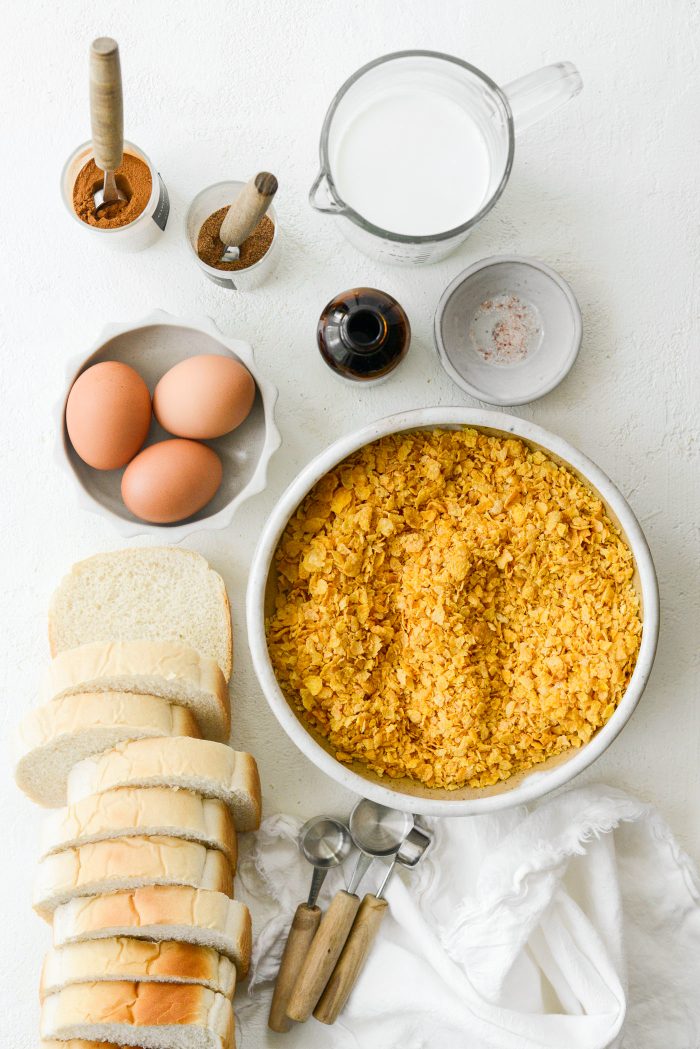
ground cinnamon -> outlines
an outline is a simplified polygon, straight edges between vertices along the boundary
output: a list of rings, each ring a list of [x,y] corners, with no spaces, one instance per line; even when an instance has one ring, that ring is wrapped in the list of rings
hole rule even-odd
[[[134,221],[145,209],[150,199],[152,190],[152,177],[148,165],[141,159],[125,152],[121,166],[116,170],[116,180],[119,187],[127,196],[128,200],[106,205],[100,211],[98,216],[95,209],[94,192],[102,186],[104,175],[91,158],[83,167],[75,180],[73,191],[73,207],[78,217],[88,224],[101,228],[118,228]]]
[[[225,248],[218,236],[229,206],[224,206],[209,216],[200,228],[197,244],[197,253],[200,259],[208,265],[221,270],[233,271],[245,269],[260,261],[271,245],[274,235],[274,222],[265,214],[251,234],[240,247],[240,259],[230,262],[221,262],[221,256]]]

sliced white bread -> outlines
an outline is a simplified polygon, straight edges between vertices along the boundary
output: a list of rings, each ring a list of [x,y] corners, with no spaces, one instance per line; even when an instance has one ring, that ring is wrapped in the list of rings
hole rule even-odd
[[[39,1045],[39,1049],[127,1049],[123,1044],[119,1046],[112,1042],[96,1041],[80,1039],[72,1039],[61,1041],[54,1039],[42,1039]],[[129,1047],[129,1049],[143,1049],[142,1045],[135,1047]]]
[[[221,800],[231,809],[237,831],[242,832],[256,829],[260,824],[261,801],[260,782],[255,759],[249,753],[237,752],[225,745],[207,740],[171,737],[156,740],[144,739],[123,743],[104,753],[81,761],[69,773],[67,788],[68,803],[73,804],[90,795],[121,787],[144,787],[161,786],[178,787]]]
[[[36,912],[49,921],[55,908],[75,897],[95,895],[122,889],[133,889],[145,885],[187,885],[197,888],[212,889],[233,896],[233,872],[230,864],[222,852],[191,842],[169,837],[133,837],[97,842],[51,855],[40,861],[35,881],[33,904]]]
[[[112,1042],[96,1041],[80,1039],[70,1039],[65,1041],[53,1039],[42,1039],[38,1049],[127,1049],[123,1044],[119,1046]],[[129,1047],[129,1049],[143,1049],[142,1045],[135,1047]]]
[[[86,797],[81,801],[46,816],[42,836],[42,854],[47,855],[100,840],[149,835],[174,837],[194,841],[223,852],[235,870],[237,854],[236,833],[230,809],[219,799],[205,798],[195,792],[167,787],[135,788],[125,787]]]
[[[200,985],[117,982],[73,984],[46,998],[41,1010],[41,1036],[65,1041],[72,1038],[105,1041],[151,1049],[232,1049],[234,1042],[232,1005],[228,998]]]
[[[118,641],[89,643],[61,653],[53,659],[43,680],[40,697],[43,702],[78,693],[121,692],[144,693],[160,697],[188,708],[193,712],[204,736],[221,741],[227,740],[230,732],[230,707],[227,683],[216,661],[179,642],[137,641]]]
[[[228,682],[232,665],[231,619],[229,604],[223,580],[198,553],[181,548],[157,547],[121,550],[96,555],[74,565],[54,594],[49,611],[49,642],[52,655],[93,642],[149,640],[179,642],[216,661]]]
[[[66,783],[69,771],[76,763],[89,756],[108,749],[122,741],[147,737],[186,736],[202,738],[194,715],[191,711],[160,697],[135,693],[102,692],[71,695],[52,700],[30,711],[20,725],[15,737],[15,776],[18,786],[36,803],[49,807],[66,804]]]
[[[252,944],[252,929],[250,912],[244,904],[216,891],[185,886],[148,886],[129,891],[118,891],[104,895],[74,899],[56,909],[53,921],[54,946],[118,936],[126,936],[156,941],[173,940],[211,947],[230,958],[235,964],[239,977],[245,976],[249,967]]]
[[[75,983],[127,980],[136,982],[185,983],[201,984],[232,998],[235,989],[236,973],[233,962],[211,948],[173,941],[153,942],[124,937],[94,941],[88,941],[50,950],[45,957],[40,982],[40,995],[41,999]]]

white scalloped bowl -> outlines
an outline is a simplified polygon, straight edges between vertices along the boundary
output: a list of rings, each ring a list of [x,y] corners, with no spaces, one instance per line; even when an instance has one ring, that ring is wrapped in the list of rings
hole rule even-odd
[[[524,420],[504,414],[461,407],[442,407],[415,410],[380,420],[341,438],[314,458],[291,483],[269,515],[255,551],[247,591],[248,640],[257,677],[271,709],[288,736],[316,766],[347,789],[386,805],[426,816],[458,816],[475,815],[533,801],[563,785],[593,763],[621,731],[639,702],[651,671],[657,644],[659,621],[659,600],[655,571],[645,537],[628,503],[606,475],[590,460],[560,437]],[[619,527],[633,555],[635,567],[634,584],[640,597],[643,625],[640,649],[631,680],[612,717],[585,745],[556,756],[523,773],[488,788],[433,789],[407,778],[395,780],[377,775],[358,762],[347,764],[338,761],[329,743],[303,720],[296,708],[286,698],[277,681],[267,648],[266,617],[272,608],[276,591],[274,556],[281,537],[291,516],[317,481],[357,449],[387,434],[426,428],[460,428],[468,425],[491,434],[520,437],[531,447],[546,452],[551,458],[567,466],[601,498],[610,517]]]
[[[81,505],[87,510],[105,516],[123,537],[149,534],[169,543],[178,543],[194,531],[222,529],[230,524],[237,510],[245,501],[265,488],[269,460],[282,442],[274,420],[274,409],[278,394],[277,388],[257,370],[252,348],[248,343],[224,336],[210,318],[180,318],[158,309],[136,323],[107,325],[86,357],[74,358],[68,365],[66,391],[56,409],[57,444],[56,448],[58,463],[72,478]],[[116,360],[132,366],[142,375],[152,394],[158,379],[170,368],[186,358],[202,354],[218,354],[235,358],[249,370],[256,382],[256,397],[248,418],[233,432],[206,443],[216,451],[223,463],[223,481],[215,497],[200,511],[186,520],[169,525],[156,525],[143,522],[130,513],[121,498],[121,480],[124,470],[98,471],[85,464],[73,449],[65,426],[65,410],[68,394],[78,375],[92,365],[107,360]],[[153,417],[146,446],[171,437]]]

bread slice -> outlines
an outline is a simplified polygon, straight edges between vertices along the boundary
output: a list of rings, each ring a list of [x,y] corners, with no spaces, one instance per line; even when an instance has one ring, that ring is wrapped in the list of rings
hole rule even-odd
[[[234,1042],[232,1005],[228,998],[199,985],[140,983],[117,981],[105,983],[88,983],[71,985],[45,999],[41,1013],[41,1038],[63,1041],[73,1038],[103,1040],[150,1049],[232,1049]]]
[[[260,780],[255,760],[250,754],[236,751],[220,743],[183,737],[165,737],[161,739],[142,739],[119,744],[111,750],[80,762],[69,773],[66,798],[71,805],[86,797],[119,787],[139,787],[168,786],[194,791],[206,797],[219,798],[231,809],[236,829],[240,832],[256,829],[260,824],[261,802]]]
[[[193,842],[170,837],[145,837],[141,836],[96,842],[45,857],[38,865],[33,902],[35,910],[49,922],[56,907],[75,897],[95,895],[120,889],[133,889],[145,885],[189,885],[196,888],[207,888],[233,895],[233,871],[224,854]]]
[[[135,693],[103,692],[75,694],[52,700],[29,712],[23,720],[15,736],[15,776],[18,786],[36,803],[49,807],[66,804],[66,785],[68,774],[73,765],[89,756],[111,748],[122,741],[146,737],[181,736],[202,737],[195,718],[191,711],[160,697]]]
[[[155,695],[191,709],[204,735],[208,738],[223,741],[227,740],[230,732],[230,707],[227,683],[217,663],[212,659],[199,655],[194,649],[177,642],[120,641],[91,643],[61,653],[52,660],[43,682],[41,692],[42,702],[78,693],[127,692]]]
[[[96,841],[141,835],[166,836],[194,841],[223,852],[235,870],[237,855],[236,833],[230,809],[219,799],[207,799],[193,792],[166,787],[138,788],[126,787],[92,795],[75,804],[47,815],[42,833],[42,854],[46,855]]]
[[[216,661],[228,682],[232,667],[232,647],[230,607],[223,580],[197,552],[175,547],[125,549],[97,555],[75,564],[54,593],[49,610],[49,642],[52,655],[93,642],[149,640],[179,642]]]
[[[53,922],[53,939],[56,946],[117,936],[126,936],[156,941],[173,940],[211,947],[233,960],[240,978],[248,973],[252,944],[252,929],[250,913],[245,905],[220,892],[183,886],[148,886],[129,891],[120,891],[98,896],[74,899],[56,909]]]
[[[114,980],[149,981],[164,983],[195,983],[232,997],[235,989],[236,971],[232,961],[211,948],[172,941],[165,941],[157,943],[124,937],[88,941],[50,950],[45,957],[40,982],[40,995],[42,999],[73,983],[98,982]]]
[[[54,1039],[42,1039],[38,1049],[127,1049],[123,1044],[119,1046],[112,1042],[96,1041],[80,1039],[70,1039],[65,1041],[61,1041]],[[135,1047],[129,1047],[129,1049],[143,1049],[142,1045]]]
[[[128,1049],[124,1045],[118,1046],[114,1042],[94,1041],[89,1041],[82,1039],[70,1039],[65,1041],[61,1041],[54,1039],[42,1039],[38,1049]],[[142,1045],[137,1047],[129,1047],[129,1049],[143,1049]]]

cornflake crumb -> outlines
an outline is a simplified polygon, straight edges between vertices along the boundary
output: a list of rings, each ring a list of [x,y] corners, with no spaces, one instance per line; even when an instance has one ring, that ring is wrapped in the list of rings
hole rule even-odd
[[[642,630],[630,551],[598,498],[574,473],[520,441],[466,429],[459,431],[419,431],[387,436],[359,450],[319,481],[290,520],[277,549],[278,595],[267,625],[269,651],[281,688],[310,725],[331,743],[340,762],[359,761],[379,775],[411,778],[434,788],[483,787],[508,778],[552,756],[586,743],[614,712],[634,669]]]

